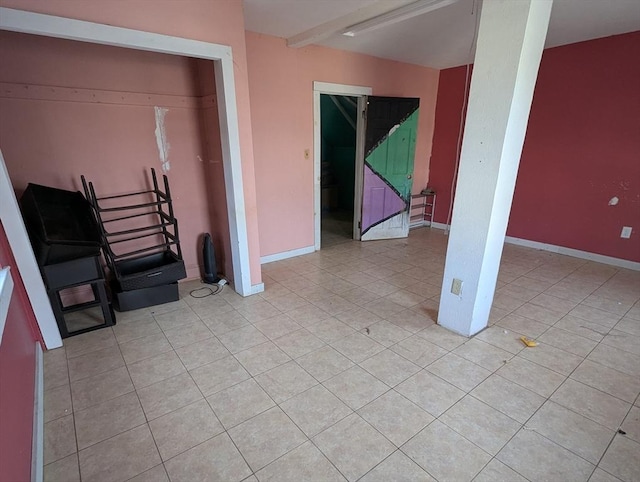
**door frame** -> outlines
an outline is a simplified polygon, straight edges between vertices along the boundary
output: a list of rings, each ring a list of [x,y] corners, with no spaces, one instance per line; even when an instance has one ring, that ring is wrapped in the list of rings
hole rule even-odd
[[[314,247],[317,252],[321,247],[321,117],[320,94],[351,96],[358,98],[358,110],[356,136],[356,144],[354,210],[354,239],[360,239],[359,224],[361,213],[364,155],[364,125],[363,118],[359,113],[363,111],[366,104],[366,96],[373,95],[371,87],[313,81],[314,136]]]
[[[62,346],[62,340],[51,306],[26,230],[9,175],[6,168],[3,156],[0,149],[0,218],[12,253],[16,263],[41,334],[35,334],[35,338],[43,341],[47,349],[56,348]],[[12,276],[17,280],[17,274]]]
[[[225,185],[232,257],[234,288],[240,295],[247,296],[253,294],[251,282],[249,249],[246,219],[237,107],[232,52],[231,47],[212,43],[55,16],[0,7],[0,30],[4,30],[133,49],[212,60],[214,64]],[[24,236],[24,227],[21,216],[15,217],[14,211],[17,207],[0,203],[0,213],[11,246],[21,271],[27,273],[37,269],[33,253]],[[59,331],[53,317],[35,312],[48,349],[60,345],[59,337],[45,334]],[[32,306],[50,305],[44,291],[33,287],[32,283],[25,283]],[[5,216],[9,221],[6,225]]]

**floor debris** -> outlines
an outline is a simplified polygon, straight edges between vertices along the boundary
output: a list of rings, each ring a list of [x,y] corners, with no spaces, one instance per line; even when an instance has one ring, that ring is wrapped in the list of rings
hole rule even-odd
[[[524,336],[521,336],[520,339],[527,347],[535,347],[539,344],[537,342],[531,339]]]

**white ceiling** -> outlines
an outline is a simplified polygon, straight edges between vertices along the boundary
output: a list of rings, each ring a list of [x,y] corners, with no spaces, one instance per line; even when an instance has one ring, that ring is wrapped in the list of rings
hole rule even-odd
[[[453,4],[420,16],[353,37],[337,34],[317,43],[321,45],[441,69],[462,65],[472,60],[473,51],[471,47],[475,25],[474,0],[460,0]],[[244,0],[245,24],[247,30],[285,38],[291,37],[330,21],[338,19],[359,9],[368,8],[375,3],[381,3],[390,10],[413,0],[323,0]],[[552,47],[602,37],[640,30],[640,0],[554,0],[546,46]]]

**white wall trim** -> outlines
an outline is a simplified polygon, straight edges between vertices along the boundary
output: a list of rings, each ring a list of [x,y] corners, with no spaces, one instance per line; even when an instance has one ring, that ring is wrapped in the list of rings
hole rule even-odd
[[[258,283],[260,284],[253,285],[251,288],[251,295],[257,294],[261,293],[265,291],[265,288],[264,283]]]
[[[313,86],[314,143],[313,145],[314,163],[314,250],[320,250],[321,246],[321,119],[320,96],[322,94],[344,95],[360,97],[372,94],[372,87],[357,86],[324,82],[314,81]],[[357,124],[360,129],[362,123],[359,115]],[[357,104],[361,108],[361,101]]]
[[[14,285],[9,266],[2,268],[0,268],[0,345],[1,345],[9,308],[13,291]]]
[[[368,99],[368,95],[361,95],[357,101],[357,109],[356,113],[357,117],[356,136],[356,153],[355,164],[354,209],[353,224],[352,228],[353,232],[353,239],[360,241],[362,237],[361,223],[362,221],[362,209],[364,185],[364,169],[365,147],[365,134],[366,127],[363,115],[367,108]]]
[[[633,270],[640,271],[640,262],[636,262],[632,261],[608,256],[560,246],[508,236],[506,236],[505,241],[511,244],[542,250],[596,262],[610,265]]]
[[[261,264],[265,264],[286,259],[312,253],[316,251],[315,246],[308,246],[306,247],[292,250],[273,254],[261,257]]]
[[[178,55],[187,55],[199,58],[214,60],[222,59],[231,52],[231,48],[227,46],[200,41],[119,27],[56,16],[0,7],[0,29],[23,33],[33,34],[99,44]]]
[[[231,52],[229,47],[228,56],[215,63],[216,92],[217,94],[221,143],[223,158],[223,170],[224,174],[233,268],[234,280],[240,280],[239,287],[237,281],[233,284],[239,294],[245,296],[252,294],[249,250],[242,171],[235,85]]]
[[[564,255],[619,267],[633,270],[640,271],[640,262],[636,262],[632,261],[584,251],[566,247],[539,242],[510,236],[505,236],[505,242],[507,243]],[[434,222],[432,227],[436,229],[447,230],[448,224]]]
[[[412,229],[423,227],[432,227],[438,229],[445,230],[448,226],[447,224],[441,223],[432,222],[431,225],[428,220],[424,220],[422,221],[417,221],[410,224],[409,228]]]
[[[34,398],[34,414],[32,444],[32,459],[31,482],[43,482],[44,455],[43,451],[44,445],[44,384],[43,379],[44,375],[43,358],[43,351],[39,342],[36,342],[35,353],[35,375]]]
[[[62,346],[62,341],[59,331],[31,245],[20,211],[10,178],[1,151],[0,152],[0,217],[28,297],[45,344],[48,349],[55,348]],[[0,20],[3,13],[0,9]]]
[[[432,225],[433,228],[439,229],[447,231],[451,227],[447,224],[443,223],[433,222]]]
[[[343,95],[354,96],[371,95],[373,91],[371,87],[332,83],[326,82],[314,81],[312,90],[325,94]]]
[[[234,285],[237,292],[244,296],[252,294],[250,264],[242,174],[238,119],[232,53],[231,48],[227,46],[183,38],[48,15],[0,7],[0,29],[18,32],[128,48],[212,60],[214,61],[219,119],[231,244]],[[13,249],[20,245],[10,240]],[[48,349],[57,345],[46,342]]]

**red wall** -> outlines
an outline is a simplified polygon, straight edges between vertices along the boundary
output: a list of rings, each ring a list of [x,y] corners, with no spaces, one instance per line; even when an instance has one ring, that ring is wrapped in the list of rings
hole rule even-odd
[[[458,139],[464,101],[466,71],[465,67],[441,70],[440,74],[435,116],[433,143],[429,171],[428,186],[436,191],[437,196],[433,221],[440,223],[447,223],[451,198],[452,184],[454,173]]]
[[[0,225],[0,267],[10,266],[14,287],[0,349],[0,479],[4,481],[31,481],[31,464],[32,432],[34,412],[35,366],[35,342],[41,338],[36,321],[1,222]]]
[[[640,80],[640,32],[626,34],[544,50],[521,160],[507,235],[638,262],[640,258]],[[438,193],[435,222],[446,223],[465,79],[465,66],[441,71],[429,183]],[[622,226],[633,226],[631,239],[620,239]],[[609,206],[609,200],[615,196],[620,199],[617,205]]]

